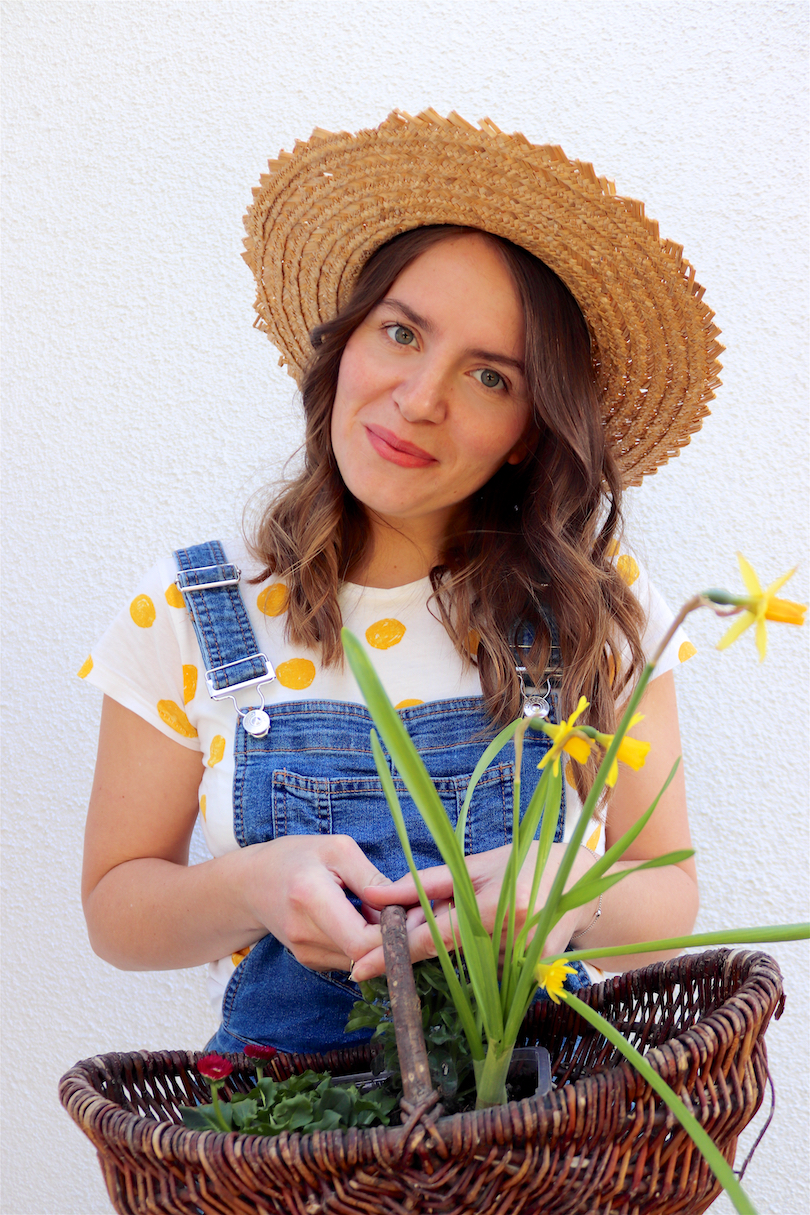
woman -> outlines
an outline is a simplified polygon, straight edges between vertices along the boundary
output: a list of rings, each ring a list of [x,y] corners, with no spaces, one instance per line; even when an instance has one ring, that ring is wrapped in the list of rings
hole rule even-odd
[[[369,718],[339,649],[342,623],[365,640],[454,821],[471,770],[493,730],[524,711],[570,714],[581,693],[590,701],[587,720],[609,733],[643,662],[670,622],[632,558],[617,554],[621,488],[668,459],[699,425],[716,381],[716,334],[690,268],[633,205],[559,151],[427,113],[416,120],[395,114],[378,129],[351,137],[321,133],[272,165],[247,217],[247,260],[257,277],[260,321],[301,383],[308,428],[301,474],[265,509],[249,548],[215,543],[182,550],[153,569],[82,671],[106,692],[86,841],[83,901],[94,950],[123,968],[176,968],[211,961],[211,994],[223,1020],[210,1046],[227,1051],[255,1041],[290,1050],[323,1050],[340,1042],[358,981],[383,971],[377,911],[389,901],[408,904],[412,957],[433,951],[382,795],[368,745]],[[679,866],[633,874],[594,903],[565,915],[548,940],[552,951],[586,935],[594,947],[688,932],[698,909],[692,860]],[[651,759],[640,773],[622,772],[605,815],[577,860],[573,880],[646,809],[680,751],[671,665],[687,643],[677,636],[642,702]],[[503,755],[488,770],[471,804],[466,851],[482,906],[493,914],[508,849],[513,770]],[[622,865],[690,845],[683,781],[679,774]],[[404,798],[416,858],[449,940],[450,882],[413,806]],[[566,828],[594,767],[570,772],[547,881],[560,858]],[[530,731],[523,763],[524,806],[548,739]],[[214,860],[188,867],[188,844],[199,810]]]

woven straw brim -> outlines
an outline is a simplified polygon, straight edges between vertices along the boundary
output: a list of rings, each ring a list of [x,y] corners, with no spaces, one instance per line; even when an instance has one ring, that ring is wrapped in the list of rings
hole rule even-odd
[[[506,135],[486,119],[478,130],[453,113],[446,120],[430,109],[414,118],[397,110],[378,128],[353,134],[316,130],[309,140],[271,162],[246,216],[245,259],[257,279],[256,323],[282,352],[280,361],[299,383],[311,349],[308,336],[313,327],[334,317],[349,296],[362,266],[380,245],[410,228],[438,224],[464,225],[504,237],[539,257],[566,283],[582,310],[589,329],[607,439],[616,456],[626,484],[635,484],[680,452],[701,425],[720,379],[718,330],[680,245],[659,238],[657,223],[645,216],[643,203],[616,195],[614,183],[597,176],[590,164],[568,160],[560,147],[531,145],[521,134]]]

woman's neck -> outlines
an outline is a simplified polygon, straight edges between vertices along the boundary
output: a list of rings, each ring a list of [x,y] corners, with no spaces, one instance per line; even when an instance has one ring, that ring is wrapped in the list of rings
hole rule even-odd
[[[408,584],[427,577],[433,567],[441,561],[442,546],[438,537],[432,532],[421,535],[410,530],[406,531],[373,519],[370,528],[369,539],[361,559],[352,566],[347,575],[347,581],[366,586],[387,589]]]

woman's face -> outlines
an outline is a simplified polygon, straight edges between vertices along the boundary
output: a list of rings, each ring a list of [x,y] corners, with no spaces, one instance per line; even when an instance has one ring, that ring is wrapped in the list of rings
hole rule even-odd
[[[444,240],[415,259],[397,278],[387,294],[353,333],[342,355],[331,423],[332,444],[339,469],[348,490],[376,516],[402,530],[444,538],[457,510],[505,463],[518,463],[523,457],[532,416],[524,376],[524,316],[516,288],[495,247],[485,237],[473,233]]]

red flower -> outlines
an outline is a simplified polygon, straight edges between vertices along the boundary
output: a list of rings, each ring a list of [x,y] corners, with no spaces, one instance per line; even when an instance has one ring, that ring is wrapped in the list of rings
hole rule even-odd
[[[233,1072],[233,1064],[226,1058],[218,1054],[211,1054],[198,1059],[197,1068],[200,1074],[210,1080],[222,1081]]]
[[[253,1059],[265,1061],[274,1057],[277,1053],[277,1047],[254,1044],[250,1044],[245,1047],[244,1052],[246,1056]]]

